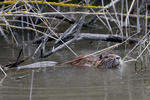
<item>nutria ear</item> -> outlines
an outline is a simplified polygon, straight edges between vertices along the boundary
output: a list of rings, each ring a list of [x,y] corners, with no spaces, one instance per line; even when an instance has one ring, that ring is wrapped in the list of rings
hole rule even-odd
[[[100,54],[99,59],[102,59],[103,57],[103,55],[101,55]]]

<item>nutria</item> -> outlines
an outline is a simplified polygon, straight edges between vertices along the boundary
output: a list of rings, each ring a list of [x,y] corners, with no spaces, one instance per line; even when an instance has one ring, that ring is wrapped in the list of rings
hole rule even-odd
[[[121,67],[120,63],[121,61],[121,57],[115,54],[109,54],[105,56],[98,56],[87,54],[83,54],[81,55],[80,55],[76,58],[70,61],[64,63],[60,63],[53,61],[46,61],[38,62],[26,65],[21,66],[17,66],[18,69],[31,68],[36,68],[52,66],[59,65],[69,64],[70,65],[79,67],[83,66],[88,67],[93,67],[105,69],[115,68],[119,68]]]
[[[102,55],[98,57],[93,55],[89,55],[91,56],[84,54],[83,54],[79,56],[73,60],[65,63],[65,64],[69,64],[75,66],[84,66],[93,67],[91,66],[98,68],[106,68],[110,69],[111,68],[119,68],[121,67],[120,63],[121,59],[121,57],[115,54],[108,54],[108,55],[103,57]]]

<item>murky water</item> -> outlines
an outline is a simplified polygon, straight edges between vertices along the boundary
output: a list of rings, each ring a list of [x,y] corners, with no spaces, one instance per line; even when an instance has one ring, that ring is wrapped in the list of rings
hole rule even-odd
[[[24,70],[16,71],[12,70],[7,72],[8,76],[3,80],[1,80],[0,87],[0,100],[28,100],[30,97],[33,100],[150,100],[150,69],[145,72],[141,72],[139,75],[134,72],[134,64],[128,64],[122,75],[119,70],[112,69],[114,70],[104,70],[89,68],[75,68],[70,66],[66,67],[60,66],[60,68],[50,69],[52,68],[45,68],[37,70],[31,71],[33,70]],[[19,50],[16,48],[11,48],[14,46],[7,45],[5,41],[1,40],[0,45],[0,63],[5,64],[16,59],[16,56]],[[85,41],[91,45],[87,47],[83,41],[80,41],[80,44],[74,44],[72,47],[78,54],[83,53],[90,53],[100,49],[106,47],[106,45],[102,45],[103,41],[98,43],[96,42]],[[66,61],[70,59],[74,58],[73,54],[69,51],[65,49],[47,58],[46,60]],[[111,52],[124,56],[125,52],[123,48],[119,48],[112,51]],[[0,79],[3,79],[3,75],[0,71]],[[31,85],[32,75],[33,77],[33,83],[31,87]],[[79,47],[77,47],[80,46],[80,50]],[[31,50],[27,51],[28,52]]]

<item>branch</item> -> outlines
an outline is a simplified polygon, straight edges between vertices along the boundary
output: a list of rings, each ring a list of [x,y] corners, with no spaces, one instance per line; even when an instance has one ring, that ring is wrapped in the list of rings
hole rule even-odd
[[[80,37],[84,39],[95,40],[99,40],[112,42],[116,42],[120,43],[128,39],[127,37],[123,37],[118,35],[114,35],[104,34],[97,34],[85,33],[81,33]],[[134,43],[138,42],[138,39],[132,38],[130,38],[129,41],[129,43]]]
[[[99,33],[94,34],[90,33],[80,33],[79,38],[81,38],[77,40],[79,40],[83,39],[96,40],[106,41],[113,42],[118,42],[119,43],[124,41],[128,39],[127,37],[124,37],[117,35],[101,34],[97,34]],[[41,37],[40,37],[36,39],[31,42],[33,44],[37,44],[41,43],[44,38],[43,36]],[[136,38],[131,38],[127,41],[130,41],[128,42],[132,44],[133,43],[137,43],[138,41],[138,39]],[[64,39],[68,39],[74,37],[72,35],[67,37]],[[49,38],[48,42],[49,41],[53,41],[55,39]]]

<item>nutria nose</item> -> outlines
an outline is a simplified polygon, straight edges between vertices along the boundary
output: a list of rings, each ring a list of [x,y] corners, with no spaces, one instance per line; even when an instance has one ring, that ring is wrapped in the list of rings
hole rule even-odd
[[[122,58],[120,56],[116,56],[116,60],[117,58],[118,60]]]

